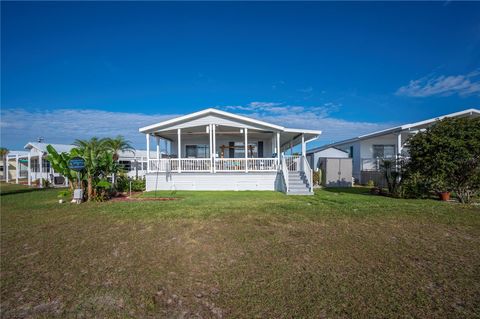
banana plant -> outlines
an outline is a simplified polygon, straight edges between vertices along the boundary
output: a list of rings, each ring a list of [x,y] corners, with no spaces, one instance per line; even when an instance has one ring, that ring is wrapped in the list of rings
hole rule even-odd
[[[59,173],[65,177],[69,179],[69,186],[72,191],[76,186],[78,187],[80,185],[76,185],[78,179],[79,173],[70,169],[68,166],[69,160],[75,156],[74,154],[72,157],[72,153],[65,153],[67,152],[58,153],[52,145],[48,145],[46,148],[48,152],[47,158],[54,170]]]

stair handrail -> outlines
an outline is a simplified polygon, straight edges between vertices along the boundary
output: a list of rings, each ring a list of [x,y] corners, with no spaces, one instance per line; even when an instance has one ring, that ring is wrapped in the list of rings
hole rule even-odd
[[[286,157],[282,155],[281,160],[281,164],[282,174],[284,179],[285,187],[285,192],[287,193],[289,190],[289,183],[288,170],[285,158]]]
[[[309,184],[309,191],[312,192],[313,192],[313,170],[312,170],[306,157],[307,156],[302,156],[303,162],[303,170]]]

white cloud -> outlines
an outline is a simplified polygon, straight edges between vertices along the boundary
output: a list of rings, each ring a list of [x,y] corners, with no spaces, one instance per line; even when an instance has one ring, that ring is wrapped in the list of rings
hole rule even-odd
[[[71,144],[75,139],[85,139],[93,136],[104,137],[111,137],[121,134],[132,142],[135,147],[141,149],[145,148],[145,136],[138,132],[139,128],[177,116],[180,114],[157,114],[151,115],[136,113],[111,112],[91,109],[87,110],[64,109],[52,110],[37,110],[33,111],[17,108],[1,109],[1,145],[13,149],[20,149],[29,141],[34,141],[40,136],[44,137],[46,142]],[[248,116],[287,127],[313,129],[324,131],[317,145],[337,141],[386,128],[393,124],[349,121],[332,117],[332,113],[339,110],[340,104],[331,103],[315,106],[288,105],[276,102],[253,102],[246,105],[228,106],[221,106],[217,108]]]
[[[349,121],[333,117],[331,114],[340,110],[341,104],[331,102],[316,106],[307,106],[291,105],[274,102],[253,102],[246,105],[228,106],[218,106],[217,108],[239,113],[268,122],[292,128],[301,128],[319,130],[323,131],[317,144],[319,145],[342,140],[394,126],[397,123],[377,123],[357,121]]]
[[[91,109],[87,110],[64,109],[50,110],[37,110],[33,111],[22,109],[9,108],[1,110],[1,119],[0,123],[1,131],[1,144],[11,149],[20,149],[29,141],[36,141],[39,136],[44,138],[45,142],[66,144],[70,144],[76,139],[82,139],[89,138],[93,136],[104,137],[112,137],[118,135],[122,135],[132,142],[138,148],[145,148],[145,139],[144,135],[138,132],[138,128],[171,118],[177,115],[173,114],[167,115],[162,114],[152,115],[133,113],[111,112]]]
[[[471,95],[480,95],[480,70],[475,71],[464,75],[451,75],[447,76],[443,75],[437,76],[430,75],[419,79],[410,81],[409,84],[401,87],[397,90],[396,95],[414,97],[444,96],[448,96],[456,94],[463,97]]]

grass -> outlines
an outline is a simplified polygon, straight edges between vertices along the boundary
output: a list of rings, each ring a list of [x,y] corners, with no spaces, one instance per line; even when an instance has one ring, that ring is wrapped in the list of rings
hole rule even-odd
[[[480,318],[480,208],[430,200],[402,200],[370,195],[363,188],[323,190],[316,192],[315,196],[295,197],[273,192],[169,192],[146,193],[141,196],[178,197],[176,201],[155,201],[57,204],[57,190],[33,190],[1,184],[1,317],[77,317],[142,318],[174,317],[231,318],[436,318]]]

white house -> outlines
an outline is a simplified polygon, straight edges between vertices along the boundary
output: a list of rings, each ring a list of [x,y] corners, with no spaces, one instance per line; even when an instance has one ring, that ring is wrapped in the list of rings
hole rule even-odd
[[[353,161],[353,176],[358,183],[365,184],[371,177],[373,172],[378,172],[380,167],[380,163],[382,159],[390,159],[395,158],[400,155],[404,156],[408,156],[408,149],[405,145],[406,141],[411,135],[423,130],[439,120],[448,117],[476,117],[480,116],[480,110],[476,109],[468,109],[463,111],[458,112],[414,123],[402,125],[360,136],[346,140],[337,142],[313,149],[307,152],[310,154],[321,152],[332,147],[348,152]]]
[[[146,191],[157,190],[282,190],[290,194],[312,194],[312,171],[306,159],[306,144],[317,138],[322,132],[303,129],[292,129],[220,110],[210,108],[201,111],[140,128],[140,132],[146,134],[147,156],[151,148],[151,140],[156,141],[156,156],[147,158]],[[283,156],[282,151],[298,144],[302,144],[302,154],[298,156]],[[168,158],[161,158],[159,145],[165,141],[169,148]]]
[[[59,144],[35,142],[28,142],[24,147],[26,151],[10,151],[7,156],[7,161],[9,169],[9,174],[4,174],[6,182],[24,183],[30,185],[36,180],[47,180],[54,186],[62,186],[67,185],[68,181],[60,174],[53,169],[47,159],[48,152],[46,147],[51,144],[58,153],[68,152],[76,146],[67,144]],[[146,151],[141,150],[128,151],[120,152],[119,157],[119,164],[122,165],[128,176],[134,178],[139,178],[144,176],[146,172],[147,160],[147,156]],[[156,153],[152,153],[151,156],[155,156]],[[42,163],[40,166],[40,158]]]

